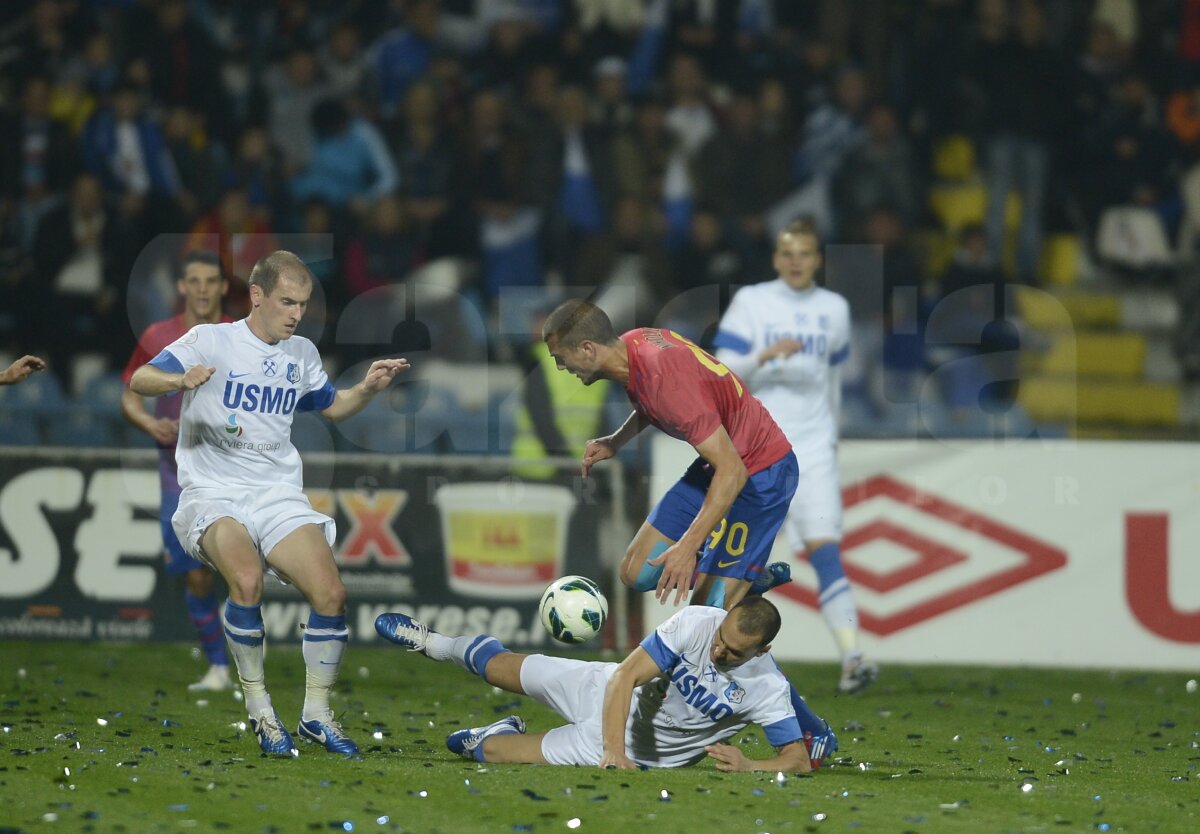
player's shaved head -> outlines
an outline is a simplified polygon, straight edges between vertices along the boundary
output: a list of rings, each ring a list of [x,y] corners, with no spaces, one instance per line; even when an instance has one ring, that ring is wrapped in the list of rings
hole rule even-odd
[[[252,269],[248,281],[249,286],[258,286],[265,296],[270,296],[282,275],[288,275],[303,283],[311,284],[313,280],[312,273],[302,259],[293,253],[285,250],[278,250],[260,258]]]
[[[556,307],[544,321],[542,329],[543,340],[547,341],[553,336],[557,346],[562,349],[573,349],[585,340],[601,344],[612,344],[617,342],[617,336],[610,320],[607,315],[600,307],[586,300],[569,300]]]
[[[746,597],[729,611],[731,616],[736,614],[736,628],[745,635],[757,635],[762,646],[770,644],[777,635],[781,625],[781,617],[778,610],[771,602],[760,595]]]

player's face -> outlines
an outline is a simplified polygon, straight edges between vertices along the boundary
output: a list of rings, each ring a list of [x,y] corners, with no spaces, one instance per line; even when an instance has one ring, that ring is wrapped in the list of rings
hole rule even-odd
[[[194,318],[205,321],[214,319],[219,312],[220,301],[227,289],[227,283],[222,277],[218,266],[199,263],[187,264],[184,275],[178,282],[178,290],[183,297],[187,313]]]
[[[786,284],[793,289],[800,290],[808,289],[813,285],[822,261],[818,240],[811,235],[804,234],[794,235],[786,234],[779,237],[774,254],[773,265],[776,271]]]
[[[258,324],[266,337],[272,343],[288,339],[293,335],[305,313],[312,291],[312,282],[305,277],[297,277],[289,273],[284,273],[280,277],[270,295],[263,295],[259,287],[251,286],[253,309],[252,313],[257,313]]]
[[[736,623],[732,622],[735,616],[727,616],[719,628],[714,638],[710,652],[710,661],[720,669],[727,670],[737,668],[756,656],[765,652],[770,647],[761,645],[757,637],[744,634],[737,627]]]
[[[559,346],[556,336],[552,335],[547,338],[546,343],[551,356],[555,361],[558,369],[570,372],[586,385],[590,385],[599,378],[597,366],[597,358],[593,343],[586,340],[576,347],[568,348]]]

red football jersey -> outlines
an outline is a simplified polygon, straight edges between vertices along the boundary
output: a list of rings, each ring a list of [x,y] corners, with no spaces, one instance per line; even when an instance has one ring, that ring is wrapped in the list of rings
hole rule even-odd
[[[635,408],[652,424],[667,434],[695,446],[709,437],[720,426],[724,426],[749,473],[754,474],[771,466],[790,452],[791,447],[782,431],[759,401],[749,391],[744,382],[725,366],[692,342],[669,330],[642,328],[629,331],[620,337],[627,347],[630,377],[627,392]]]
[[[133,353],[122,375],[122,380],[127,387],[136,370],[150,361],[169,345],[185,334],[188,330],[183,313],[174,317],[152,324],[143,332]],[[173,394],[155,398],[154,409],[155,416],[179,420],[182,397]],[[221,322],[231,322],[230,318],[222,315]]]

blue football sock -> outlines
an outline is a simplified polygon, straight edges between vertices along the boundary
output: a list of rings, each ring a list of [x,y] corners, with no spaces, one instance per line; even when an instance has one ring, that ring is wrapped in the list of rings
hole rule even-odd
[[[185,590],[185,607],[200,639],[201,646],[210,664],[215,665],[229,665],[221,621],[219,615],[217,598],[214,592],[204,597],[195,596],[191,591]]]
[[[649,564],[650,560],[655,559],[668,549],[669,545],[665,542],[657,542],[652,548],[641,568],[637,577],[632,586],[633,590],[641,592],[653,591],[657,588],[659,580],[664,570],[665,564],[654,566]]]

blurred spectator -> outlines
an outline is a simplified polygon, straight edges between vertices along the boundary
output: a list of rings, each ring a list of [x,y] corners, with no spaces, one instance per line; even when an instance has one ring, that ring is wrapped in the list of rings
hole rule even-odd
[[[313,111],[317,104],[331,96],[332,90],[319,74],[319,66],[313,53],[308,48],[298,47],[287,55],[283,63],[272,65],[267,71],[263,81],[269,104],[268,126],[272,140],[282,153],[285,173],[290,175],[304,168],[311,159],[314,139],[311,125]]]
[[[986,177],[988,193],[987,227],[992,258],[1000,264],[1006,238],[1006,209],[1010,192],[1017,192],[1022,203],[1016,255],[1017,274],[1027,281],[1032,281],[1040,254],[1044,205],[1052,141],[1057,135],[1065,92],[1057,80],[1065,76],[1065,63],[1048,41],[1045,15],[1038,2],[1022,0],[1014,20],[1004,0],[988,0],[979,5],[979,42],[975,48],[973,77],[986,104],[984,114]]]
[[[366,228],[348,244],[343,261],[342,276],[345,298],[351,299],[365,292],[383,286],[401,283],[419,263],[420,255],[416,241],[410,232],[410,221],[399,198],[388,194],[377,201],[366,216]]]
[[[352,119],[347,107],[339,100],[331,99],[319,103],[313,110],[313,125],[316,138],[311,163],[290,182],[292,197],[300,203],[318,197],[337,209],[348,208],[356,214],[362,214],[370,202],[396,190],[397,175],[394,163],[382,137],[370,122],[360,117]]]
[[[716,131],[717,126],[712,108],[707,98],[707,83],[700,63],[693,55],[681,54],[672,58],[669,70],[669,86],[671,101],[665,116],[666,127],[674,136],[678,147],[689,157],[694,156]]]
[[[105,195],[98,177],[84,173],[75,179],[67,202],[46,214],[39,223],[33,247],[36,283],[31,289],[29,313],[38,323],[37,331],[57,373],[68,374],[73,354],[84,350],[103,353],[118,364],[132,343],[133,336],[126,319],[123,295],[137,242],[114,219],[114,213],[105,205]]]
[[[888,105],[880,103],[872,106],[868,112],[866,141],[847,154],[834,174],[832,185],[832,202],[837,228],[851,228],[857,219],[870,209],[884,205],[894,207],[908,226],[919,220],[924,191],[918,177],[916,164],[911,146],[901,130],[896,112]]]
[[[22,86],[19,112],[0,114],[0,200],[7,202],[17,224],[16,233],[18,242],[27,249],[32,243],[40,218],[60,201],[76,170],[76,150],[68,130],[50,116],[49,109],[51,87],[47,77],[34,75],[27,78]]]
[[[622,132],[612,142],[612,165],[616,175],[619,191],[624,194],[631,194],[644,199],[658,199],[661,193],[661,183],[675,146],[674,136],[666,129],[664,109],[659,101],[651,99],[640,104],[637,108],[632,128]]]
[[[667,23],[670,36],[667,47],[669,54],[677,55],[685,53],[698,61],[698,69],[719,80],[730,81],[730,74],[736,73],[734,42],[738,30],[739,0],[676,0],[670,4]]]
[[[799,146],[793,162],[792,178],[796,188],[787,200],[775,207],[770,232],[773,236],[797,216],[809,216],[826,237],[830,237],[834,221],[830,195],[831,180],[845,156],[859,146],[867,138],[864,123],[868,101],[867,78],[857,67],[845,67],[838,73],[833,100],[818,107],[805,120]]]
[[[150,91],[158,102],[167,106],[185,106],[201,111],[209,124],[217,124],[224,114],[224,103],[221,99],[221,85],[216,82],[220,55],[205,29],[191,18],[186,0],[161,0],[145,12],[153,18],[130,26],[129,54],[135,57],[135,62],[145,62],[150,84]]]
[[[594,65],[592,75],[593,83],[588,116],[589,122],[604,132],[609,138],[632,124],[634,111],[625,87],[627,63],[619,56],[611,55],[600,60]]]
[[[411,85],[405,97],[404,118],[395,148],[400,194],[419,248],[431,257],[474,251],[474,245],[466,241],[469,235],[455,224],[454,172],[456,164],[454,149],[438,120],[438,102],[432,85],[422,81]]]
[[[268,221],[262,214],[252,212],[247,193],[240,188],[230,188],[223,193],[215,208],[197,220],[181,250],[181,255],[191,251],[207,251],[219,253],[222,263],[222,271],[229,279],[229,288],[226,297],[226,307],[231,316],[240,317],[248,313],[248,287],[246,283],[250,271],[259,258],[279,248],[278,242]]]
[[[990,256],[986,229],[979,225],[969,225],[962,230],[952,264],[941,277],[938,295],[928,313],[925,335],[931,362],[940,367],[938,376],[943,385],[942,397],[953,413],[964,416],[980,406],[993,407],[1012,402],[1018,377],[1019,322],[1017,310],[1007,308],[1006,277]]]
[[[677,293],[671,277],[671,267],[663,245],[661,230],[662,222],[655,209],[634,195],[625,195],[617,200],[613,209],[611,230],[588,238],[582,243],[576,276],[578,285],[597,288],[595,300],[605,311],[621,332],[656,321],[662,306]]]
[[[213,142],[203,123],[203,117],[184,105],[171,108],[164,124],[164,136],[169,154],[178,175],[181,188],[178,198],[185,221],[189,222],[198,214],[209,210],[214,206],[220,193],[229,161],[223,147]]]
[[[59,80],[69,80],[93,96],[104,97],[111,93],[120,79],[120,69],[115,56],[111,36],[106,32],[100,31],[90,35],[82,52],[70,59]]]
[[[511,123],[504,98],[494,90],[486,89],[477,93],[471,102],[471,117],[466,129],[460,179],[480,222],[479,242],[482,250],[484,290],[489,297],[495,297],[504,287],[518,285],[541,285],[543,278],[538,239],[543,219],[531,203],[528,188],[526,145]]]
[[[346,95],[363,91],[368,79],[369,65],[368,56],[362,46],[360,31],[352,22],[344,21],[334,26],[318,53],[321,69],[334,95]]]
[[[119,214],[122,220],[147,236],[160,229],[179,229],[179,213],[175,211],[174,200],[180,195],[180,185],[177,172],[161,131],[156,124],[144,115],[141,92],[134,86],[124,83],[115,88],[111,106],[100,109],[87,123],[83,137],[83,156],[88,170],[100,178],[108,192],[118,198]]]
[[[764,129],[756,98],[748,93],[737,93],[727,109],[725,125],[703,146],[691,167],[696,202],[711,209],[738,250],[742,261],[755,276],[770,265],[764,247],[766,243],[765,211],[789,192],[791,137],[778,132],[769,133]]]
[[[435,44],[438,22],[438,3],[434,0],[414,0],[404,6],[404,21],[402,26],[385,33],[371,46],[371,63],[382,113],[386,116],[391,115],[400,106],[409,85],[424,75],[429,66]]]
[[[235,188],[245,191],[256,218],[270,226],[274,218],[285,216],[286,195],[279,156],[276,149],[272,147],[268,133],[263,127],[249,127],[238,137],[235,156],[225,173],[223,185],[228,188]]]

